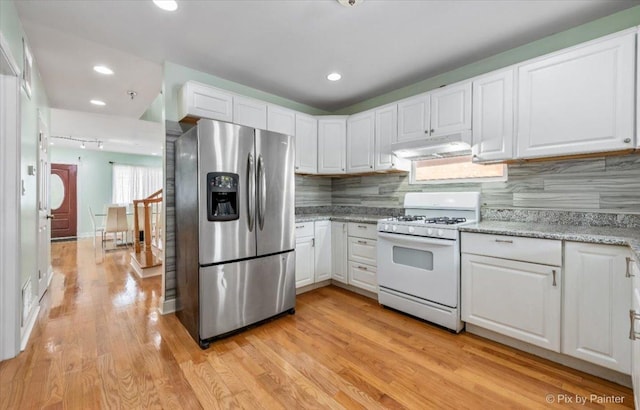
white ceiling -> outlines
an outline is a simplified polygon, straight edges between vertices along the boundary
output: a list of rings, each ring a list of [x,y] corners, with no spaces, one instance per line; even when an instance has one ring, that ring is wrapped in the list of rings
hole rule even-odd
[[[160,86],[160,65],[167,60],[322,109],[332,111],[506,50],[638,4],[638,0],[517,0],[469,1],[367,0],[355,8],[346,8],[334,0],[219,0],[215,1],[179,0],[179,10],[173,13],[160,10],[149,0],[126,1],[16,0],[16,6],[30,41],[52,105],[57,108],[108,113],[137,117],[143,112],[143,103],[150,104]],[[98,61],[112,66],[117,73],[112,79],[100,78],[90,70]],[[104,98],[109,104],[103,109],[94,109],[86,104],[89,98]],[[335,84],[324,78],[332,70],[340,71],[344,78]],[[126,90],[132,88],[139,92],[139,101],[126,101]]]
[[[119,152],[143,155],[162,155],[163,137],[163,128],[162,123],[139,120],[132,118],[59,109],[51,109],[49,132],[51,136],[50,141],[55,147],[63,147],[80,148],[80,140],[86,141],[86,149],[93,150],[99,150],[98,141],[103,142],[103,151]]]

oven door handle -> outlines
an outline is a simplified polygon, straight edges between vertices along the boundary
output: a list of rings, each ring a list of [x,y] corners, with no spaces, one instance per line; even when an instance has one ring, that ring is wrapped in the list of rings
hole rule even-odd
[[[408,235],[398,234],[391,234],[382,232],[378,232],[378,238],[386,239],[391,242],[398,243],[417,244],[430,245],[451,246],[455,246],[456,242],[455,240],[438,239],[434,238],[412,236]]]

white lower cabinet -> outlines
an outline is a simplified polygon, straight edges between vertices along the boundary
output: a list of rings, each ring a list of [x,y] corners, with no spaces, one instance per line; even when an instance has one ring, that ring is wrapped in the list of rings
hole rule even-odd
[[[295,228],[296,234],[296,288],[298,288],[331,278],[332,265],[331,262],[331,222],[327,220],[325,221],[307,222],[297,223]]]
[[[296,237],[296,259],[295,268],[296,288],[308,285],[314,283],[314,248],[313,243],[314,239],[312,235],[305,237]]]
[[[630,323],[629,336],[631,340],[632,347],[631,358],[631,371],[635,405],[635,409],[640,409],[640,268],[639,261],[630,258],[629,262],[632,278],[632,310],[629,312],[630,316]]]
[[[332,271],[332,279],[344,283],[348,283],[348,255],[347,250],[348,246],[347,227],[347,222],[331,222],[331,249]]]
[[[349,223],[347,228],[348,236],[348,284],[374,293],[378,292],[377,271],[377,232],[375,224],[357,223]]]
[[[295,249],[296,253],[295,273],[296,283],[296,288],[308,285],[313,283],[315,275],[314,270],[314,222],[305,222],[303,223],[296,223],[295,227],[296,239],[296,245]]]
[[[631,356],[631,343],[629,339],[629,315],[631,296],[631,278],[627,276],[629,251],[627,247],[573,242],[565,242],[565,280],[562,352],[567,354],[626,374],[630,374]]]
[[[324,221],[316,221],[314,224],[314,233],[315,243],[314,256],[315,266],[314,268],[315,282],[331,279],[332,269],[332,252],[331,241],[332,237],[331,232],[331,222],[328,220]]]
[[[463,253],[461,266],[462,270],[462,299],[461,304],[462,320],[534,345],[555,351],[560,351],[560,332],[561,272],[559,267],[555,267],[531,263]]]
[[[495,332],[626,374],[632,374],[637,393],[640,387],[640,332],[636,342],[630,341],[630,318],[634,308],[640,314],[640,273],[634,257],[627,246],[621,246],[565,241],[562,254],[559,240],[528,238],[462,232],[461,237],[461,320]]]

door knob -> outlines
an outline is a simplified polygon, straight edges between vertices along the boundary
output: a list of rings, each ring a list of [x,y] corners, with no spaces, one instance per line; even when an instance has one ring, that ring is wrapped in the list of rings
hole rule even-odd
[[[49,219],[54,219],[54,216],[52,215],[46,215],[46,218]]]

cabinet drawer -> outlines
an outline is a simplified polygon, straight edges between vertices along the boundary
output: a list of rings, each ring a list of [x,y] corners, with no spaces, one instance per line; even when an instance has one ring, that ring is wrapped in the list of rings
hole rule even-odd
[[[296,223],[295,228],[295,233],[296,237],[299,237],[314,236],[314,223],[312,222],[305,222],[303,223]]]
[[[377,269],[373,266],[356,262],[349,262],[349,284],[372,292],[377,293]]]
[[[348,236],[356,236],[362,238],[377,239],[377,225],[374,223],[369,224],[367,223],[348,223]]]
[[[461,252],[466,253],[489,256],[506,259],[537,263],[547,265],[562,266],[562,248],[560,240],[556,240],[485,234],[463,232],[461,236]]]
[[[377,266],[377,240],[366,239],[355,237],[349,237],[348,256],[349,260],[361,263]]]

